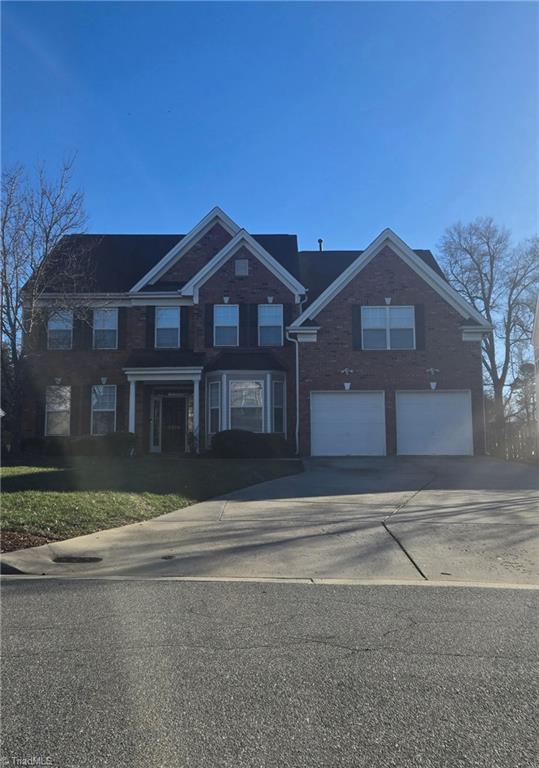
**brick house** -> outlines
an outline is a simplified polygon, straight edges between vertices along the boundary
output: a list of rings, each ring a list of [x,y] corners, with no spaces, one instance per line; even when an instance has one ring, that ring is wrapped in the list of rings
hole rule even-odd
[[[412,250],[390,230],[384,230],[365,251],[299,251],[296,235],[250,235],[216,207],[186,235],[75,235],[67,240],[67,248],[84,244],[95,274],[90,291],[69,298],[78,309],[59,309],[53,295],[41,297],[42,322],[25,342],[28,355],[23,427],[25,437],[74,436],[121,431],[135,432],[140,452],[180,452],[207,448],[215,432],[232,428],[281,433],[304,455],[470,454],[484,451],[481,338],[491,327],[448,284],[429,250]]]

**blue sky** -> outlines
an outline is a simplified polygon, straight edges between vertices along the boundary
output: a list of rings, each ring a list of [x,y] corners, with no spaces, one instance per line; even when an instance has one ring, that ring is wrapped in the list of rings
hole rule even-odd
[[[4,164],[45,162],[52,171],[66,154],[77,151],[76,182],[85,190],[90,232],[185,232],[216,204],[251,232],[298,232],[302,248],[316,248],[320,236],[328,248],[363,248],[386,226],[392,227],[413,247],[435,247],[447,224],[488,214],[512,229],[517,240],[536,232],[538,216],[538,5],[534,3],[95,3],[3,3],[2,151]]]

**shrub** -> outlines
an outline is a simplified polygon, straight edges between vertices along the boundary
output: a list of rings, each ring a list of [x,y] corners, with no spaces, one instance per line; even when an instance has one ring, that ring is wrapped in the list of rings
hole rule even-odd
[[[135,435],[127,432],[117,432],[102,436],[85,435],[74,437],[54,437],[32,438],[26,440],[23,445],[23,452],[29,455],[34,455],[46,457],[73,456],[130,456],[134,453],[136,441]]]
[[[221,458],[269,458],[286,457],[292,455],[291,449],[282,435],[265,433],[255,433],[244,430],[226,430],[216,434],[212,441],[212,452],[214,456]]]

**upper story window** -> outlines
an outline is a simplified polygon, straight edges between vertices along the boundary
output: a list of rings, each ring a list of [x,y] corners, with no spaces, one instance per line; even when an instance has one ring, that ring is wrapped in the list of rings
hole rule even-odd
[[[259,346],[282,346],[283,342],[283,305],[279,304],[262,304],[258,306],[258,340]]]
[[[70,436],[71,391],[70,386],[48,386],[46,390],[45,431],[45,436]]]
[[[155,348],[178,348],[180,345],[180,307],[156,307],[155,318]]]
[[[67,310],[63,311],[57,311],[50,315],[48,322],[47,336],[48,340],[47,345],[49,350],[67,350],[72,348],[73,334],[73,312]]]
[[[91,435],[104,435],[115,431],[116,427],[116,385],[96,385],[92,387],[91,398]]]
[[[238,346],[239,342],[239,305],[224,304],[222,305],[215,305],[214,310],[214,346]]]
[[[112,309],[94,309],[93,314],[93,345],[94,349],[116,349],[118,345],[118,311],[116,307]]]
[[[245,277],[249,275],[249,263],[248,259],[235,259],[235,276]]]
[[[368,350],[415,349],[415,314],[413,306],[393,306],[373,307],[363,306],[361,310],[362,314],[362,348]]]

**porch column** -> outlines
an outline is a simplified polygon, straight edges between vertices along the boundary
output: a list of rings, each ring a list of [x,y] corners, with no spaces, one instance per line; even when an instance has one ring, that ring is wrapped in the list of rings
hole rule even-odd
[[[198,454],[199,448],[200,422],[200,407],[199,378],[193,380],[193,429],[195,450]]]
[[[136,403],[136,381],[132,380],[128,383],[130,384],[129,393],[129,407],[128,430],[131,433],[135,433],[135,425]]]

